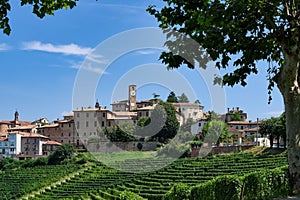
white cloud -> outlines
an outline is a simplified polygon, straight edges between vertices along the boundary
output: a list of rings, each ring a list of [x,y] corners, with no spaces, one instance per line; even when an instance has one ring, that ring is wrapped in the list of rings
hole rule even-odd
[[[86,47],[81,47],[75,44],[61,45],[56,45],[49,43],[42,43],[39,41],[31,41],[29,42],[24,42],[22,46],[22,49],[25,50],[32,50],[43,51],[53,53],[60,53],[68,55],[88,55],[92,50],[92,48]]]
[[[10,49],[11,47],[5,43],[0,43],[0,51],[5,51]]]
[[[92,72],[99,74],[106,74],[108,73],[102,70],[104,69],[97,67],[99,68],[95,67],[91,67],[93,66],[90,64],[80,65],[82,64],[76,63],[78,64],[74,64],[70,66],[70,68],[75,69],[80,69]]]
[[[136,54],[147,55],[154,54],[160,52],[157,50],[139,50],[135,52]]]
[[[108,60],[107,60],[101,55],[96,54],[93,53],[89,54],[86,58],[87,60],[95,63],[102,64],[108,64]]]

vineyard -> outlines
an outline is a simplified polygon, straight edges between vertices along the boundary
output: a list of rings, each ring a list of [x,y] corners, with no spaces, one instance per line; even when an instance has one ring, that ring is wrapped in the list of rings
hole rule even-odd
[[[12,170],[6,170],[0,173],[0,198],[3,199],[72,199],[126,199],[121,197],[125,190],[129,194],[133,195],[137,194],[143,199],[162,199],[165,194],[169,191],[175,183],[183,183],[189,186],[194,186],[206,183],[214,178],[226,175],[235,175],[242,176],[251,172],[267,169],[272,169],[287,165],[287,159],[285,154],[272,155],[264,154],[260,154],[255,156],[251,153],[238,153],[234,154],[213,156],[205,158],[189,158],[179,159],[164,167],[156,171],[151,172],[150,169],[155,168],[162,167],[167,159],[151,158],[136,160],[128,160],[114,163],[114,166],[107,167],[99,162],[94,162],[87,165],[75,165],[42,166],[31,168]],[[134,171],[139,173],[131,173],[127,171]],[[115,168],[122,169],[117,171]]]

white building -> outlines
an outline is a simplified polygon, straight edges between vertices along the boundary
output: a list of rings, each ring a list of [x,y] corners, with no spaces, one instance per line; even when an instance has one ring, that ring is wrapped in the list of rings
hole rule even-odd
[[[188,118],[190,118],[196,121],[202,118],[203,116],[204,111],[203,110],[204,108],[205,107],[195,103],[172,103],[174,107],[175,107],[177,112],[178,112],[183,116],[184,120],[183,122],[185,123]]]
[[[0,139],[0,158],[8,157],[12,157],[21,153],[21,139],[22,135],[17,133],[11,132],[13,133],[9,133],[8,137]]]

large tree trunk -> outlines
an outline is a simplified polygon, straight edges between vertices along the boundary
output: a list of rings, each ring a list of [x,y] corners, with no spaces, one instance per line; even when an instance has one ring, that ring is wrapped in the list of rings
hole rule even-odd
[[[293,189],[296,193],[300,192],[300,147],[299,143],[300,137],[300,94],[296,95],[298,96],[290,95],[294,97],[289,97],[289,101],[285,103],[286,116],[287,124],[287,130],[288,150],[288,158],[289,166],[290,178]]]
[[[294,192],[299,193],[300,191],[300,86],[300,60],[300,55],[297,48],[294,48],[294,52],[292,51],[284,51],[284,56],[285,62],[275,80],[276,80],[279,89],[282,94],[284,99],[286,118],[287,144],[288,142],[288,158],[290,179],[292,188]]]

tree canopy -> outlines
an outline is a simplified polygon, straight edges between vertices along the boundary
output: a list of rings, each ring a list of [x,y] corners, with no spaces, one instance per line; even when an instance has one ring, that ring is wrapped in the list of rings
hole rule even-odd
[[[32,5],[32,13],[36,15],[36,16],[40,18],[44,18],[47,15],[54,15],[55,11],[57,10],[70,8],[71,9],[76,6],[76,2],[80,1],[78,0],[54,0],[56,1],[50,0],[21,0],[20,3],[21,6],[30,5]],[[1,1],[0,2],[0,29],[2,29],[5,34],[9,35],[11,31],[11,28],[9,23],[8,12],[11,11],[11,8],[9,0],[3,0]]]
[[[160,59],[170,68],[177,68],[183,65],[194,68],[196,63],[205,64],[202,59],[207,58],[207,53],[219,69],[230,68],[222,77],[222,84],[232,86],[236,84],[247,85],[246,79],[248,75],[258,73],[258,68],[257,63],[261,60],[267,61],[265,68],[268,74],[267,79],[269,82],[268,91],[270,103],[271,99],[271,92],[276,83],[283,97],[285,107],[287,136],[288,140],[289,169],[293,190],[300,193],[300,143],[298,143],[300,136],[300,117],[299,113],[300,107],[300,0],[287,0],[283,1],[277,0],[270,1],[266,0],[232,0],[224,1],[206,0],[202,1],[196,0],[185,1],[169,0],[162,0],[167,4],[159,9],[152,5],[146,10],[158,20],[159,26],[167,32],[168,42],[167,40],[166,45],[172,52],[162,52]],[[187,45],[184,37],[176,37],[174,31],[182,33],[200,44],[202,49],[194,49],[190,52],[186,52],[188,48],[181,48]],[[189,54],[189,60],[179,56]]]
[[[230,117],[230,121],[242,121],[242,118],[238,112],[234,112],[234,114]]]
[[[178,98],[177,98],[175,93],[173,92],[175,91],[171,91],[167,98],[167,102],[172,103],[177,103],[178,102]]]
[[[188,98],[185,94],[186,93],[182,93],[181,95],[177,97],[179,103],[189,103],[189,99]]]

